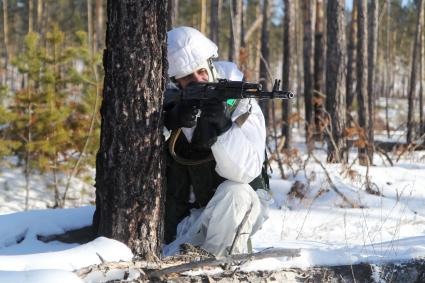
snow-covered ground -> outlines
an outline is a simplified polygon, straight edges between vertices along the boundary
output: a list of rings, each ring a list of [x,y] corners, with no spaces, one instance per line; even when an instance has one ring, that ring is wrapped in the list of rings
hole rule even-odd
[[[299,162],[294,162],[291,169],[285,166],[285,171],[289,178],[282,181],[277,165],[273,164],[273,176],[271,183],[274,202],[271,206],[270,217],[264,224],[263,228],[253,236],[252,241],[255,252],[270,247],[301,248],[301,257],[265,259],[245,264],[243,270],[266,270],[291,267],[306,267],[318,265],[336,265],[369,262],[379,263],[409,259],[425,255],[425,152],[406,153],[395,166],[389,166],[383,157],[376,153],[374,161],[375,165],[369,168],[370,183],[375,184],[381,194],[375,195],[366,192],[364,187],[366,168],[358,165],[326,164],[324,150],[316,150],[315,155],[325,166],[333,184],[357,207],[353,208],[333,191],[321,165],[312,159],[306,163],[305,170],[296,171],[303,166],[306,156],[299,152],[293,159],[299,158]],[[55,282],[55,278],[69,278],[67,282],[80,282],[70,271],[101,262],[99,255],[106,260],[129,260],[132,256],[130,250],[124,245],[116,241],[104,238],[99,238],[85,245],[67,244],[57,242],[43,243],[37,239],[37,235],[57,234],[69,230],[90,225],[94,210],[93,206],[65,209],[48,209],[34,201],[32,205],[36,204],[43,209],[9,213],[23,207],[23,194],[19,193],[19,186],[10,187],[9,191],[18,190],[15,197],[5,200],[5,191],[1,195],[2,212],[10,212],[0,216],[0,282]],[[303,197],[288,194],[295,181],[304,183]],[[3,176],[19,184],[21,176],[16,172],[8,169]],[[350,157],[355,158],[355,152]]]
[[[368,171],[370,185],[380,194],[367,193],[365,185],[367,168],[352,162],[356,155],[355,151],[351,152],[349,165],[327,164],[324,148],[318,143],[314,154],[318,162],[311,158],[306,162],[302,134],[298,134],[294,143],[295,150],[291,156],[291,166],[284,165],[286,180],[282,180],[277,163],[272,164],[273,171],[271,185],[274,203],[270,206],[270,217],[252,239],[253,247],[256,252],[269,247],[301,248],[301,256],[294,258],[271,258],[246,263],[241,270],[267,270],[292,267],[353,264],[362,262],[377,263],[400,261],[425,256],[425,151],[407,152],[396,163],[397,153],[388,153],[394,162],[394,166],[390,166],[386,158],[379,154],[375,154],[373,164]],[[0,173],[0,282],[82,282],[72,271],[89,265],[101,263],[102,259],[109,261],[130,260],[132,256],[131,251],[123,244],[111,239],[99,238],[84,245],[55,242],[43,243],[36,236],[55,234],[89,225],[93,214],[94,188],[76,179],[72,184],[70,195],[73,200],[68,202],[69,209],[46,209],[52,205],[53,192],[47,188],[46,178],[34,175],[30,197],[30,211],[23,211],[25,200],[24,179],[20,168],[3,168]],[[296,180],[304,184],[304,189],[296,193],[289,193]],[[333,184],[350,202],[345,201],[332,189]],[[99,282],[97,278],[85,282]],[[394,135],[393,140],[403,139]]]

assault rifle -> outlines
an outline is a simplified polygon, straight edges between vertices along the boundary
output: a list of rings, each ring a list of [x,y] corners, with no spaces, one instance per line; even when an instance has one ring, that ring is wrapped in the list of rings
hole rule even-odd
[[[286,91],[280,90],[280,81],[276,79],[272,91],[268,92],[266,91],[262,91],[262,85],[258,83],[245,82],[239,81],[232,81],[224,79],[221,79],[216,82],[202,82],[194,83],[183,89],[167,89],[164,94],[164,109],[182,100],[193,101],[202,105],[202,101],[213,99],[223,101],[248,98],[263,99],[290,99],[294,97],[294,93],[290,91]]]

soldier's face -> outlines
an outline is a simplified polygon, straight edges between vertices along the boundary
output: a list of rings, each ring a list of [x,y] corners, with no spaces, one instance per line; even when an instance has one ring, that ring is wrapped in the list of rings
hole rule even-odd
[[[207,70],[205,68],[201,68],[193,73],[179,79],[176,79],[181,88],[183,89],[193,82],[208,82],[209,77],[208,74]]]

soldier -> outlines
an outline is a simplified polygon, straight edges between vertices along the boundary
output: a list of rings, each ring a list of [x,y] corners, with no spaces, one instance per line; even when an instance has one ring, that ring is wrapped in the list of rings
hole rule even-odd
[[[233,253],[246,253],[249,236],[259,229],[265,217],[265,212],[269,196],[264,178],[263,165],[265,158],[265,147],[266,133],[264,117],[256,101],[251,98],[227,102],[211,101],[202,104],[200,108],[186,101],[181,101],[164,109],[164,123],[167,129],[174,132],[181,128],[181,133],[173,146],[175,153],[182,158],[178,159],[167,153],[167,190],[165,208],[165,240],[168,244],[175,239],[177,226],[190,212],[191,208],[204,208],[190,227],[180,227],[180,238],[170,246],[175,247],[186,241],[218,256],[224,256],[228,254],[236,235],[236,231],[246,215],[249,215],[233,247]],[[192,83],[203,82],[213,82],[220,78],[235,80],[242,80],[242,74],[232,62],[214,62],[213,59],[218,57],[217,46],[197,30],[189,27],[179,27],[168,32],[168,73],[171,81],[179,88],[185,88]],[[180,160],[203,160],[188,163]],[[243,115],[244,119],[237,120]]]

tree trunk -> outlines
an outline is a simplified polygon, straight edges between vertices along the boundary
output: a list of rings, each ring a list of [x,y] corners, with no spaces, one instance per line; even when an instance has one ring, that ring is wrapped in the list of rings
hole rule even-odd
[[[300,94],[303,93],[303,75],[302,71],[303,61],[304,60],[303,55],[303,47],[302,49],[303,43],[302,32],[303,26],[302,13],[301,4],[298,0],[295,3],[295,45],[296,59],[297,81],[297,93]],[[296,112],[301,114],[301,107],[300,102],[301,98],[298,94],[296,97]],[[297,124],[297,128],[301,127],[300,119],[298,119]]]
[[[379,4],[377,0],[372,0],[370,7],[369,19],[368,46],[368,126],[367,130],[368,134],[368,147],[367,152],[370,163],[373,163],[373,155],[374,133],[374,115],[375,93],[375,89],[376,73],[375,69],[377,54],[378,32],[378,23],[379,11],[378,6]]]
[[[324,84],[325,66],[325,48],[324,25],[324,5],[323,0],[316,0],[316,19],[315,23],[314,64],[314,89],[313,98],[314,126],[315,124],[314,133],[314,139],[321,141],[323,138],[323,134],[321,126],[321,122],[324,117],[322,117],[324,113],[323,109],[325,108]]]
[[[316,7],[316,11],[315,34],[315,38],[314,49],[315,47],[314,56],[314,90],[323,93],[325,88],[325,55],[324,20],[324,0],[317,0]]]
[[[200,27],[200,31],[204,34],[206,34],[207,18],[207,5],[206,0],[201,0],[201,16]]]
[[[136,255],[146,259],[151,259],[159,256],[163,232],[162,226],[164,190],[164,163],[162,151],[163,146],[162,95],[165,88],[167,64],[166,59],[166,23],[163,19],[167,17],[166,1],[115,1],[110,0],[107,4],[108,21],[106,39],[106,49],[104,54],[105,84],[103,93],[100,146],[96,162],[96,211],[94,217],[94,228],[97,234],[118,240],[128,245]]]
[[[168,17],[167,30],[170,30],[177,25],[178,14],[179,0],[168,0]]]
[[[42,34],[42,25],[43,7],[43,0],[37,0],[37,19],[36,17],[37,23],[37,32],[41,34]]]
[[[353,4],[352,17],[350,25],[350,31],[348,47],[347,56],[348,56],[347,69],[346,94],[347,114],[347,123],[350,124],[351,122],[351,115],[352,105],[355,95],[354,86],[356,70],[356,59],[357,55],[356,51],[357,39],[356,41],[357,33],[358,2],[357,4],[358,0],[353,0]]]
[[[420,56],[420,76],[419,74],[420,80],[419,101],[419,136],[421,136],[425,133],[424,116],[423,91],[423,80],[424,70],[425,66],[424,66],[425,40],[424,32],[421,33]]]
[[[97,51],[103,49],[105,44],[104,39],[104,15],[103,0],[96,0],[95,12],[96,18],[95,22],[96,26],[96,28],[95,26],[96,31],[95,50]]]
[[[367,137],[366,132],[368,128],[368,112],[367,79],[368,62],[367,59],[367,0],[358,0],[358,21],[357,64],[357,84],[358,106],[358,118],[361,129],[359,133],[359,140],[358,144],[359,150],[359,163],[362,165],[368,165],[367,144]]]
[[[28,0],[28,33],[33,31],[33,7],[34,5],[33,0]]]
[[[347,147],[346,146],[346,141],[343,134],[345,129],[346,109],[346,91],[345,62],[346,58],[345,43],[345,19],[344,15],[345,7],[345,0],[338,0],[336,1],[328,1],[327,8],[327,40],[326,81],[326,107],[330,117],[331,132],[328,135],[327,142],[328,152],[327,161],[333,163],[347,161],[346,156]]]
[[[87,25],[88,43],[89,50],[91,57],[93,53],[93,17],[92,0],[87,0]]]
[[[241,46],[239,54],[239,69],[243,72],[245,80],[250,81],[252,77],[252,68],[250,68],[250,55],[249,50],[251,49],[246,45],[250,43],[248,43],[248,39],[260,25],[257,23],[262,23],[261,9],[259,9],[259,5],[249,5],[249,3],[242,9],[241,26]],[[245,23],[248,23],[247,18],[251,17],[252,13],[255,20],[246,31]],[[252,4],[256,4],[255,2]]]
[[[3,11],[3,37],[5,49],[5,64],[4,62],[5,70],[5,77],[4,81],[6,85],[8,82],[8,68],[10,57],[9,35],[9,29],[8,22],[9,24],[8,17],[8,0],[4,0],[2,1]]]
[[[218,34],[220,21],[219,18],[219,13],[220,1],[222,0],[211,0],[210,20],[210,38],[219,48],[219,32]]]
[[[260,68],[259,72],[260,78],[260,82],[264,90],[268,89],[269,84],[270,80],[269,57],[269,29],[268,25],[269,5],[269,0],[263,0],[262,15],[263,20],[262,22],[261,37],[261,41]],[[267,127],[270,121],[269,112],[269,100],[260,100],[260,106],[263,112],[265,118],[266,126]]]
[[[390,42],[391,44],[390,35],[390,27],[391,3],[388,3],[387,9],[386,22],[386,39],[385,60],[385,81],[384,85],[386,86],[385,89],[385,125],[388,139],[390,137],[389,114],[389,105],[390,89],[391,91],[390,84]]]
[[[314,132],[314,120],[313,122],[314,115],[313,111],[314,75],[314,35],[315,13],[315,8],[316,0],[303,0],[304,22],[304,45],[303,49],[304,57],[304,87],[305,109],[306,133],[306,140],[308,149],[310,152],[313,148],[314,144],[313,136]]]
[[[284,0],[284,16],[283,23],[284,27],[283,42],[283,59],[282,82],[283,88],[291,90],[293,89],[293,81],[292,66],[294,62],[293,57],[295,55],[293,45],[294,37],[295,33],[294,16],[294,2],[290,0]],[[285,141],[284,148],[289,149],[291,148],[292,136],[292,126],[290,122],[291,111],[292,109],[291,105],[291,101],[287,100],[282,100],[282,133],[285,137]]]
[[[418,5],[418,12],[416,28],[415,43],[413,48],[412,61],[412,66],[410,79],[410,83],[408,95],[408,104],[407,127],[407,133],[406,142],[410,144],[413,140],[414,122],[414,108],[413,103],[416,90],[417,63],[418,54],[420,51],[420,43],[422,36],[421,34],[423,30],[423,16],[424,2],[423,0],[419,0]]]
[[[229,61],[232,61],[238,65],[239,65],[239,54],[241,43],[241,27],[243,3],[242,0],[230,0],[231,6],[230,11],[231,17],[230,21],[231,27],[231,34],[229,44]]]

